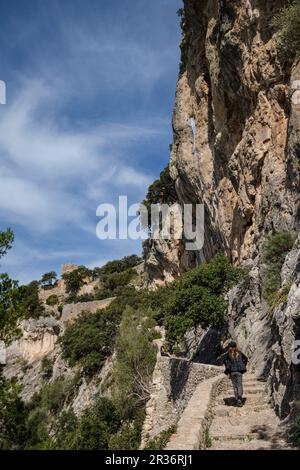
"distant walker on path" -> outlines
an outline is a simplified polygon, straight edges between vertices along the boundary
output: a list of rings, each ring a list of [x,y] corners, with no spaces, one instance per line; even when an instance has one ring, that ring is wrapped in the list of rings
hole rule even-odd
[[[234,340],[229,343],[229,348],[224,358],[225,374],[229,376],[232,382],[233,387],[237,406],[243,406],[243,375],[247,370],[248,358],[237,348],[237,344]]]

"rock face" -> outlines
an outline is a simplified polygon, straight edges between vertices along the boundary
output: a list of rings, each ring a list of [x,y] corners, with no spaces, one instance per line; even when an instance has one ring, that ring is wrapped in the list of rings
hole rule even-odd
[[[270,25],[273,17],[285,1],[273,0],[269,2],[259,1],[209,0],[205,1],[188,0],[184,2],[182,53],[173,119],[174,139],[171,153],[170,170],[176,186],[179,203],[203,203],[205,207],[205,241],[202,253],[187,253],[182,243],[156,243],[149,259],[149,271],[156,270],[156,278],[167,281],[204,259],[209,259],[220,248],[225,249],[234,262],[244,262],[258,254],[259,243],[263,236],[271,230],[299,228],[299,116],[300,110],[295,83],[300,77],[300,64],[295,64],[292,73],[283,71],[277,59],[276,42]]]
[[[292,362],[294,341],[299,337],[299,241],[287,258],[282,271],[282,284],[293,284],[286,299],[271,310],[262,299],[261,245],[266,236],[275,231],[299,231],[300,149],[300,100],[299,96],[300,62],[295,62],[291,68],[283,68],[278,61],[275,35],[271,25],[273,17],[284,4],[284,0],[240,0],[185,0],[182,20],[183,36],[181,47],[181,61],[173,119],[174,140],[171,148],[170,172],[175,184],[179,204],[202,203],[205,208],[205,227],[204,246],[200,252],[187,252],[184,241],[154,242],[150,248],[147,264],[150,282],[153,286],[170,281],[200,262],[211,259],[217,251],[225,251],[234,263],[248,265],[249,274],[243,284],[229,293],[228,329],[251,359],[252,369],[268,378],[269,391],[278,415],[286,417],[297,405],[299,398],[299,372]]]

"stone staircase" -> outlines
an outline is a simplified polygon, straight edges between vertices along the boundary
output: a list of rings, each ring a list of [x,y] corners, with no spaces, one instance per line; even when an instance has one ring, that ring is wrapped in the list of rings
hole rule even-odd
[[[206,450],[271,450],[290,449],[284,437],[284,428],[280,425],[280,421],[270,406],[267,401],[267,395],[265,391],[265,383],[258,380],[255,375],[246,374],[244,377],[244,406],[241,408],[236,407],[230,380],[225,379],[220,387],[220,393],[218,393],[214,401],[212,410],[213,414],[213,419],[205,440]]]

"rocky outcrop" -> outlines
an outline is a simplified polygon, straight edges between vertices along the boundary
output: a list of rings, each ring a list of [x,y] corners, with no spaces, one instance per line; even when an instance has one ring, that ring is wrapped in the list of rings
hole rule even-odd
[[[187,253],[183,243],[154,243],[149,261],[150,279],[168,281],[203,260],[209,260],[217,250],[225,249],[235,263],[244,262],[258,255],[260,241],[270,230],[297,229],[299,221],[299,107],[295,98],[294,82],[299,78],[299,65],[295,65],[292,74],[282,69],[277,59],[276,41],[271,26],[272,17],[285,2],[278,0],[249,2],[251,1],[218,0],[200,1],[186,0],[183,19],[182,55],[173,118],[174,140],[171,153],[170,171],[175,183],[179,203],[203,203],[205,207],[205,242],[201,253]]]

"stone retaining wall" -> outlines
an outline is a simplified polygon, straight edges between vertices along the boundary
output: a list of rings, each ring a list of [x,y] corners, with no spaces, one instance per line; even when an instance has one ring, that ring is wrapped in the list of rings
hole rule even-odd
[[[80,303],[76,303],[66,304],[63,308],[61,319],[61,323],[65,324],[71,321],[73,321],[83,312],[95,313],[97,310],[101,310],[109,306],[115,298],[107,298],[107,299],[96,301],[92,301]]]
[[[164,357],[158,356],[156,366],[153,375],[153,379],[150,398],[146,406],[146,416],[143,428],[142,437],[142,448],[146,445],[147,441],[157,436],[162,432],[177,424],[191,398],[200,383],[210,378],[215,377],[221,373],[223,369],[215,366],[191,362],[184,359]]]

